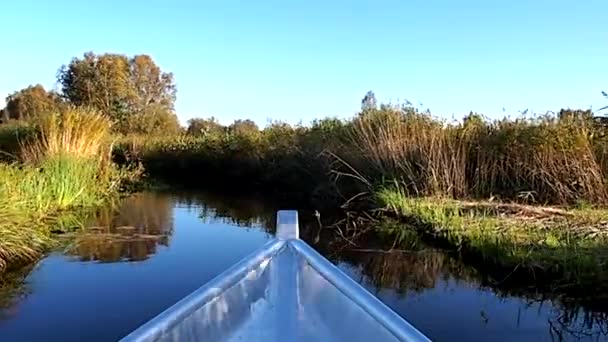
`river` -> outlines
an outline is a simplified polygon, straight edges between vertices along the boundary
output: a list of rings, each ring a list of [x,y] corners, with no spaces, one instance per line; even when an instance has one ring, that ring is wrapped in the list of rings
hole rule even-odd
[[[91,227],[85,234],[65,234],[60,247],[27,271],[24,282],[0,293],[0,341],[110,341],[119,339],[217,275],[273,237],[274,215],[281,205],[258,196],[248,197],[211,194],[141,193],[125,199],[117,206],[100,211],[85,224]],[[308,241],[343,270],[434,341],[531,341],[608,340],[607,307],[590,309],[543,298],[542,294],[518,296],[482,284],[480,273],[448,253],[431,248],[386,253],[366,250],[362,246],[357,250],[335,253],[330,250]],[[313,215],[303,211],[300,215]]]

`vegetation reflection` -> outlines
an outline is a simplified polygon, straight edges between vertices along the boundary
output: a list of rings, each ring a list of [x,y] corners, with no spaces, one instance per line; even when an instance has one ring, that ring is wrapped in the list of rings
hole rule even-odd
[[[168,246],[170,237],[173,231],[173,220],[172,216],[173,202],[171,198],[164,196],[156,196],[144,193],[139,193],[124,199],[118,204],[98,211],[88,219],[86,227],[83,231],[72,235],[73,239],[67,249],[68,254],[76,256],[83,261],[115,262],[120,261],[140,261],[145,260],[156,252],[157,246]]]

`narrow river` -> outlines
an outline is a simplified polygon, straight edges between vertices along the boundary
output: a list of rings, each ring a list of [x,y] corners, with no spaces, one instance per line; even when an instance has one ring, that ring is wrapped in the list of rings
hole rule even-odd
[[[29,270],[22,285],[0,291],[0,341],[111,341],[119,339],[217,275],[273,237],[274,213],[282,206],[259,199],[212,195],[204,193],[189,195],[145,193],[132,196],[113,209],[99,212],[88,224],[89,233],[63,237],[61,247]],[[446,253],[433,249],[387,253],[360,250],[337,254],[320,247],[321,252],[398,313],[432,339],[438,341],[531,341],[608,340],[607,307],[603,312],[543,299],[539,296],[519,297],[482,285],[478,272]]]

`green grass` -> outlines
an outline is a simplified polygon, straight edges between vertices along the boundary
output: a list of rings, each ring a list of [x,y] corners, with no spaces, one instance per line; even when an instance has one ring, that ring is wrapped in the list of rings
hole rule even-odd
[[[0,164],[0,237],[0,272],[33,260],[39,256],[52,242],[50,231],[69,227],[81,209],[95,207],[114,195],[119,189],[120,183],[125,174],[110,163],[108,151],[109,121],[94,111],[72,108],[63,113],[49,113],[41,118],[39,122],[31,123],[37,132],[26,141],[19,141],[19,161],[8,164]]]
[[[483,202],[468,202],[449,199],[428,197],[418,198],[408,197],[405,192],[394,188],[382,188],[376,194],[379,205],[401,220],[401,230],[409,231],[414,230],[470,257],[487,268],[512,272],[519,270],[529,275],[533,274],[538,277],[544,276],[560,280],[551,286],[577,286],[583,284],[589,286],[607,277],[605,264],[608,260],[608,234],[601,229],[607,224],[608,211],[601,209],[570,209],[526,206],[514,204]],[[390,232],[398,238],[402,233],[392,223]]]
[[[3,195],[0,201],[0,256],[0,270],[7,268],[12,263],[19,263],[35,259],[51,241],[49,230],[68,226],[65,222],[72,214],[73,209],[97,206],[118,190],[116,180],[101,179],[96,161],[63,157],[49,159],[36,166],[15,164],[11,165],[0,165],[0,191]]]

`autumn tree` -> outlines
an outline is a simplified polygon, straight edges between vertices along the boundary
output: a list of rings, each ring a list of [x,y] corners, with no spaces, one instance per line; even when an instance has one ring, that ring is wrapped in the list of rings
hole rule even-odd
[[[58,95],[53,92],[47,92],[42,85],[37,84],[12,93],[6,99],[6,106],[3,115],[3,119],[12,119],[23,120],[32,118],[38,115],[58,110],[61,104],[61,100]]]
[[[216,118],[212,117],[208,119],[200,118],[194,118],[189,120],[188,123],[187,133],[191,135],[220,133],[224,131],[225,127],[218,122]]]
[[[181,133],[183,129],[180,124],[176,114],[163,108],[162,106],[150,105],[144,110],[134,115],[127,116],[120,128],[120,131],[132,133],[152,135],[161,135]]]
[[[248,135],[250,134],[259,132],[259,128],[255,122],[249,119],[245,119],[247,120],[235,120],[228,128],[229,131],[236,134],[244,135]]]
[[[150,131],[150,125],[159,125],[165,122],[173,126],[177,121],[174,112],[174,104],[176,96],[176,88],[172,73],[162,72],[149,55],[137,55],[130,58],[125,55],[108,53],[99,55],[89,52],[84,54],[82,58],[75,58],[67,65],[62,66],[58,72],[57,77],[64,98],[73,104],[91,106],[98,109],[110,117],[113,121],[117,130],[126,133],[138,126],[140,131]]]

